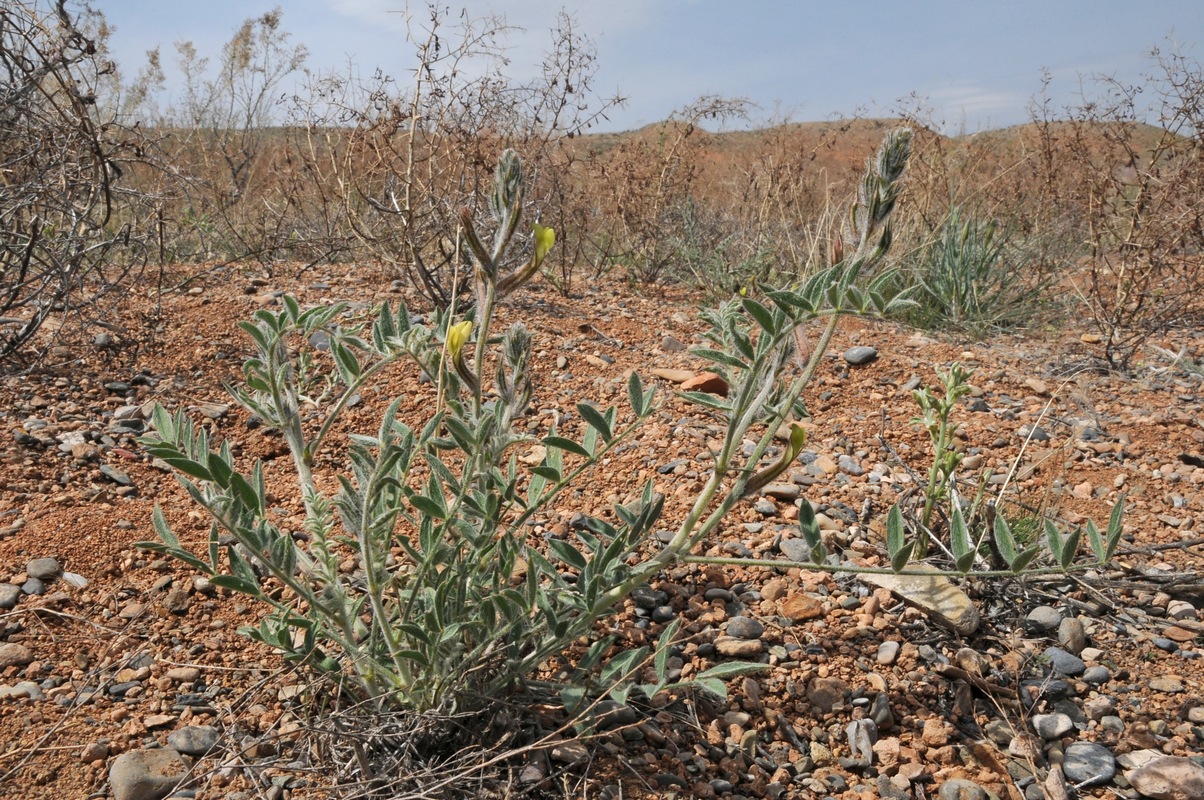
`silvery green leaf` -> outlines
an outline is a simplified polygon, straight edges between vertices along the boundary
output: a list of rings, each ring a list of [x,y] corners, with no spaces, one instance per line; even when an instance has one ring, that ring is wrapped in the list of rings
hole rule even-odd
[[[602,439],[605,443],[609,443],[613,436],[610,424],[604,415],[591,405],[587,403],[577,403],[577,410],[590,427],[597,430]]]

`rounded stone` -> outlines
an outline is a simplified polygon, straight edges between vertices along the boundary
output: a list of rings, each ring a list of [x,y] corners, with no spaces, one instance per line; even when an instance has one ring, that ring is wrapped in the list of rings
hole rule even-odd
[[[843,355],[845,361],[851,365],[861,365],[869,363],[876,359],[879,353],[877,349],[869,346],[854,346],[845,351]]]
[[[1058,629],[1063,619],[1062,613],[1055,608],[1045,605],[1035,607],[1025,618],[1030,623],[1033,628],[1041,632],[1050,632]]]
[[[1043,653],[1049,661],[1051,668],[1058,673],[1069,676],[1079,676],[1087,669],[1085,663],[1076,656],[1059,647],[1049,647]]]
[[[26,566],[26,574],[31,578],[46,581],[58,576],[62,573],[62,567],[56,558],[37,558],[30,560]]]
[[[195,756],[202,756],[210,751],[217,745],[220,735],[216,727],[204,725],[191,725],[170,733],[167,739],[168,745],[173,749],[186,755]]]
[[[1091,742],[1075,742],[1066,748],[1062,765],[1064,774],[1069,782],[1081,785],[1097,785],[1110,782],[1116,773],[1116,762],[1111,752],[1102,745]]]
[[[1059,739],[1075,729],[1074,721],[1065,713],[1053,713],[1051,714],[1038,714],[1033,716],[1031,720],[1034,731],[1045,740]]]
[[[8,610],[14,608],[17,604],[22,594],[21,587],[10,583],[0,584],[0,610]]]
[[[735,616],[729,620],[726,631],[727,635],[740,639],[750,640],[753,639],[758,639],[764,634],[764,625],[760,622],[754,619],[743,616]]]
[[[1101,685],[1106,683],[1112,679],[1112,675],[1109,668],[1099,665],[1087,667],[1081,676],[1084,682],[1095,685]]]
[[[1076,656],[1080,654],[1086,645],[1086,637],[1084,625],[1081,620],[1076,617],[1068,617],[1060,621],[1057,636],[1059,644],[1070,653]]]
[[[12,666],[23,666],[33,661],[34,656],[31,650],[27,647],[21,644],[15,643],[5,643],[0,645],[0,669],[6,668]]]
[[[896,641],[884,641],[879,645],[877,653],[877,660],[879,664],[886,665],[892,665],[897,658],[900,648],[900,643]]]
[[[188,767],[179,753],[172,749],[154,748],[127,752],[115,758],[109,772],[110,785],[114,800],[152,800],[165,797],[188,773]]]
[[[944,782],[938,793],[938,800],[988,800],[989,796],[985,789],[972,781],[954,778]]]

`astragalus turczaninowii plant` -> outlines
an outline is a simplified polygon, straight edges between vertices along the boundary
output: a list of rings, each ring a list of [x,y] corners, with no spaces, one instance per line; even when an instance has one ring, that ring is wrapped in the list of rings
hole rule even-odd
[[[470,309],[449,308],[420,323],[403,308],[381,307],[363,336],[338,326],[342,305],[304,309],[287,295],[280,310],[261,310],[244,327],[258,354],[244,364],[245,385],[231,391],[241,405],[284,434],[305,509],[308,541],[301,544],[271,521],[261,463],[241,473],[226,442],[214,449],[206,432],[181,414],[157,408],[147,450],[174,467],[190,495],[213,516],[207,554],[198,557],[181,544],[159,511],[153,519],[161,541],[141,545],[180,558],[225,588],[262,600],[272,611],[245,633],[326,674],[353,696],[382,708],[451,712],[479,707],[544,673],[585,636],[594,644],[540,687],[555,688],[569,710],[581,709],[598,688],[622,699],[650,659],[656,681],[638,687],[648,695],[672,687],[666,665],[679,627],[668,624],[655,647],[612,653],[610,639],[596,637],[597,623],[631,593],[675,561],[700,559],[689,555],[739,502],[757,493],[792,464],[804,446],[802,396],[842,314],[886,314],[907,300],[891,293],[896,280],[881,264],[891,245],[890,219],[909,152],[910,131],[891,132],[869,167],[851,217],[850,254],[792,287],[735,299],[707,315],[710,344],[693,352],[714,364],[731,385],[728,397],[683,393],[722,418],[728,429],[708,479],[667,544],[654,546],[649,537],[664,500],[649,481],[634,504],[616,506],[617,525],[589,517],[574,541],[554,537],[538,545],[529,540],[525,523],[568,500],[565,493],[659,408],[654,393],[633,373],[627,385],[629,410],[577,404],[578,438],[555,432],[536,440],[518,425],[532,393],[531,335],[520,322],[496,337],[491,331],[496,303],[537,273],[555,243],[554,231],[535,224],[525,264],[504,274],[500,267],[521,226],[523,168],[514,152],[502,153],[489,205],[496,227],[487,244],[465,213],[457,237],[472,259],[475,302]],[[403,420],[394,400],[374,434],[348,432],[348,471],[336,473],[338,491],[323,491],[314,456],[336,430],[348,401],[392,363],[412,359],[436,387],[438,401],[425,419]],[[693,685],[723,694],[723,678],[757,666],[727,663],[693,675]],[[826,557],[810,505],[802,504],[802,529],[819,564]],[[539,443],[546,454],[535,467],[519,464],[516,447]],[[819,319],[826,327],[808,355],[800,350],[805,325]],[[891,554],[903,552],[901,515],[892,513]],[[305,355],[317,332],[325,332],[329,355]],[[788,431],[784,446],[774,443],[778,431]],[[339,570],[351,554],[355,571]]]

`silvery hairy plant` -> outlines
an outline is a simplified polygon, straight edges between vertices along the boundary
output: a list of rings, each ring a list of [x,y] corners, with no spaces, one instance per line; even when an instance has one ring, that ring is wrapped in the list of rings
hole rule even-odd
[[[528,523],[558,501],[564,490],[623,441],[657,408],[654,395],[634,374],[627,385],[631,420],[620,424],[618,410],[578,404],[579,438],[552,433],[538,440],[516,428],[532,394],[531,334],[518,322],[496,339],[490,333],[495,304],[536,273],[556,241],[553,230],[535,224],[527,263],[506,274],[498,269],[521,224],[523,174],[519,158],[509,150],[500,159],[490,206],[496,227],[488,243],[463,214],[460,233],[474,265],[475,303],[467,313],[437,311],[431,324],[421,324],[403,308],[381,307],[363,337],[339,324],[347,310],[342,304],[305,309],[287,295],[280,310],[262,310],[243,326],[257,352],[244,366],[245,385],[230,391],[244,408],[281,433],[291,452],[309,540],[303,543],[278,527],[269,514],[262,463],[240,472],[227,442],[215,448],[207,433],[182,414],[156,407],[146,449],[173,467],[186,490],[212,516],[206,557],[196,555],[174,534],[160,510],[153,515],[160,541],[140,546],[175,556],[212,578],[215,585],[256,598],[272,607],[261,623],[241,631],[330,676],[355,695],[386,708],[452,712],[513,689],[581,637],[592,635],[597,620],[650,574],[626,562],[646,539],[664,504],[648,483],[635,503],[616,508],[617,524],[590,518],[575,543],[553,538],[543,548],[531,546]],[[341,412],[380,372],[399,361],[412,361],[437,388],[436,410],[416,425],[400,418],[401,400],[390,403],[375,434],[348,433],[348,472],[315,458],[338,429]],[[643,665],[651,650],[602,663],[610,642],[597,641],[576,665],[573,679],[598,670],[604,684],[616,686]],[[654,659],[659,681],[650,691],[667,687],[666,659],[676,628],[667,631]],[[520,466],[515,450],[538,444],[546,454],[537,466]],[[703,686],[720,692],[732,666],[699,674]],[[328,343],[328,356],[306,352],[317,333]],[[322,472],[333,473],[339,489],[327,492]],[[486,390],[487,363],[494,362],[492,389]],[[349,572],[339,569],[350,554],[356,567]]]

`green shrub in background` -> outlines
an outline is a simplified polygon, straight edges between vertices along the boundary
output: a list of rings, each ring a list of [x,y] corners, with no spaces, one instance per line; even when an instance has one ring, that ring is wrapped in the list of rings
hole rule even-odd
[[[904,316],[910,323],[925,329],[953,329],[981,337],[997,331],[1024,328],[1048,316],[1051,309],[1050,280],[1045,270],[1039,269],[1032,251],[997,225],[955,205],[942,225],[909,256],[906,277],[916,285],[910,296],[916,302]]]

